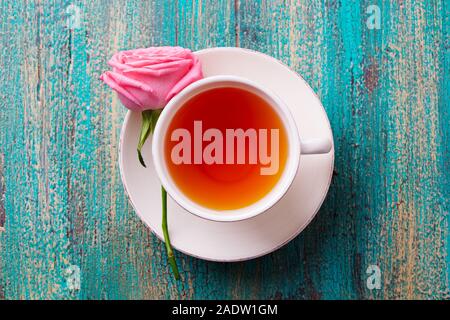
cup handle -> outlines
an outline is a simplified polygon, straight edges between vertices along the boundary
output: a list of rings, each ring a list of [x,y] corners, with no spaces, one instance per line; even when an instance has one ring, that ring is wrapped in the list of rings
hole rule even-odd
[[[312,154],[325,154],[331,151],[332,145],[331,141],[328,139],[308,139],[310,140],[301,141],[301,154],[305,155]]]

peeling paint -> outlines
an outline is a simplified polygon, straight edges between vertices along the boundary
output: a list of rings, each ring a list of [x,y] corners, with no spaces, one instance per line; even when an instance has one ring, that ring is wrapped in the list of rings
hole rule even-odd
[[[0,79],[0,299],[230,299],[234,298],[345,299],[426,299],[449,298],[449,223],[450,201],[449,150],[450,140],[448,30],[450,23],[450,7],[442,1],[404,1],[400,4],[381,2],[381,30],[366,28],[366,8],[374,3],[367,1],[213,1],[162,1],[114,0],[109,6],[93,1],[80,1],[81,19],[78,28],[68,29],[64,16],[66,4],[16,1],[9,3],[0,10],[0,64],[3,68]],[[98,80],[112,53],[118,50],[157,45],[176,45],[197,49],[216,46],[241,46],[270,54],[288,64],[302,75],[320,97],[330,119],[335,139],[336,155],[335,172],[327,199],[313,223],[298,237],[278,251],[253,261],[230,264],[210,263],[176,253],[184,281],[176,283],[170,275],[163,246],[149,231],[133,212],[121,185],[117,161],[117,149],[120,126],[125,113],[115,94]],[[381,290],[369,290],[365,285],[366,267],[373,263],[381,268]],[[74,264],[83,272],[75,290],[68,285],[65,270]]]
[[[364,68],[364,78],[365,86],[369,91],[369,93],[372,93],[375,88],[377,87],[379,79],[379,67],[377,63],[378,62],[373,62]]]
[[[6,217],[5,202],[5,197],[6,189],[4,175],[3,176],[4,168],[4,157],[0,152],[0,232],[4,232],[5,230]]]

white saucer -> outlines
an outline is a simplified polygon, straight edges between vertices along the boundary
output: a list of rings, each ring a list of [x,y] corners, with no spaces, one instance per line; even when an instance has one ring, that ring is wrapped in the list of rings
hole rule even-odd
[[[311,221],[320,207],[328,191],[333,171],[334,146],[329,154],[301,156],[299,170],[291,187],[283,198],[269,210],[251,219],[237,222],[216,222],[202,219],[184,210],[169,197],[168,202],[168,218],[170,237],[174,248],[186,254],[207,260],[228,262],[252,259],[272,252],[287,243],[301,232]],[[213,48],[195,52],[202,64],[205,77],[216,75],[234,75],[248,78],[270,89],[285,101],[290,108],[295,119],[302,139],[327,138],[333,141],[332,133],[328,119],[320,101],[306,82],[296,73],[274,58],[257,52],[239,48]],[[159,238],[163,238],[161,226],[161,198],[160,183],[153,166],[151,152],[151,139],[147,140],[143,154],[148,168],[141,167],[136,154],[136,149],[140,127],[140,114],[128,111],[122,129],[119,150],[119,162],[123,184],[133,206],[138,215]]]

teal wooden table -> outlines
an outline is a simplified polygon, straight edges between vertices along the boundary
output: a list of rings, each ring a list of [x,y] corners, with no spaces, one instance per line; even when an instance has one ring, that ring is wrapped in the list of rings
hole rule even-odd
[[[449,298],[450,262],[449,254],[450,170],[450,3],[446,1],[347,1],[145,1],[2,1],[0,9],[0,299],[112,299],[163,298],[200,299],[265,298],[334,299]],[[333,128],[336,148],[335,173],[327,199],[315,220],[300,236],[273,254],[248,262],[228,264],[208,262],[178,254],[183,280],[177,283],[169,273],[163,246],[135,215],[124,193],[118,170],[118,142],[121,125],[126,111],[109,88],[100,82],[99,75],[108,68],[106,61],[118,50],[159,45],[180,45],[194,50],[217,46],[239,46],[267,53],[288,64],[305,78],[321,98]]]

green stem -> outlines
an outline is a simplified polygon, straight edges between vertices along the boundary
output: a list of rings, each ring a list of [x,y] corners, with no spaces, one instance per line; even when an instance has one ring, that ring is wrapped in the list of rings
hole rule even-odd
[[[141,113],[142,117],[141,128],[138,145],[137,148],[138,158],[142,166],[146,167],[141,151],[143,146],[145,142],[149,136],[154,130],[158,119],[161,113],[162,109],[155,110],[146,110]],[[162,228],[164,236],[165,245],[169,263],[176,280],[180,279],[179,273],[175,258],[170,241],[168,229],[167,216],[167,193],[165,189],[161,186],[162,194]]]
[[[171,267],[173,273],[176,280],[180,280],[180,277],[178,269],[175,258],[170,241],[169,232],[168,233],[167,212],[167,193],[163,186],[161,186],[162,196],[162,227],[164,238],[166,250],[168,258],[168,261]]]

